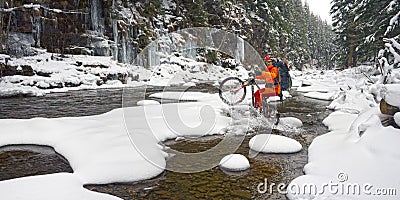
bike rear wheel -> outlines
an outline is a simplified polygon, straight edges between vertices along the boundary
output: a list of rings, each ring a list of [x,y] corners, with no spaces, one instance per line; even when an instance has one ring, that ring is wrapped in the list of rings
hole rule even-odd
[[[227,104],[230,105],[235,105],[240,103],[245,99],[246,93],[246,87],[244,86],[244,82],[240,79],[236,77],[228,77],[222,81],[219,87],[219,95],[222,101]]]

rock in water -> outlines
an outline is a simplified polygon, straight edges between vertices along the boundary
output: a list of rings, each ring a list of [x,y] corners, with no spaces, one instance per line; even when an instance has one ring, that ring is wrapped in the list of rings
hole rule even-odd
[[[219,162],[220,167],[226,170],[233,171],[242,171],[248,169],[250,166],[248,159],[244,156],[240,154],[231,154],[226,156]]]
[[[249,148],[257,152],[270,153],[294,153],[299,151],[302,149],[302,145],[297,141],[293,139],[284,136],[269,134],[261,134],[254,136],[249,142]]]
[[[301,120],[297,118],[293,117],[283,117],[285,118],[280,118],[279,124],[282,125],[284,125],[291,128],[298,128],[303,126],[303,124]]]

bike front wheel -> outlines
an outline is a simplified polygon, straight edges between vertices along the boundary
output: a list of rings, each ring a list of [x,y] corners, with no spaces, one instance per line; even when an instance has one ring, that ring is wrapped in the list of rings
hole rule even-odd
[[[230,105],[236,105],[240,103],[245,99],[246,93],[246,87],[244,86],[244,82],[240,79],[236,77],[228,77],[221,82],[219,88],[219,95],[222,101],[227,104]]]

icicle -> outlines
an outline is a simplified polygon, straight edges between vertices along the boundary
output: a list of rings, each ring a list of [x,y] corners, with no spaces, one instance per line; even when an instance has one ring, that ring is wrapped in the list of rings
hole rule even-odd
[[[114,39],[113,55],[113,59],[118,61],[118,31],[117,20],[114,18],[112,18],[113,37]],[[114,12],[115,8],[115,0],[113,0],[112,5],[112,9]]]
[[[127,46],[126,36],[124,35],[122,35],[122,44],[121,42],[122,46],[122,63],[127,63],[127,50],[126,46]]]
[[[91,19],[92,29],[95,31],[97,31],[99,25],[98,22],[98,9],[97,4],[98,6],[98,0],[91,0]]]
[[[40,41],[41,35],[41,16],[39,15],[34,15],[33,20],[33,30],[34,28],[33,33],[35,34],[34,36],[36,45],[35,43],[36,48],[41,46],[40,42],[42,41]]]
[[[102,7],[100,4],[99,0],[91,0],[91,23],[93,31],[94,31],[102,35],[104,32],[104,20],[101,15]]]
[[[238,37],[237,38],[236,53],[235,57],[237,61],[243,62],[244,60],[244,40],[242,38]]]
[[[148,52],[147,50],[148,56],[148,66],[150,67],[160,65],[160,60],[159,56],[157,52],[159,52],[158,49],[158,44],[152,43],[148,48],[147,46]]]

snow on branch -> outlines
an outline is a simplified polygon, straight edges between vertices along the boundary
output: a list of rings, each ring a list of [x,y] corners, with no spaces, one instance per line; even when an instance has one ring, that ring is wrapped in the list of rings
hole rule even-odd
[[[394,58],[394,64],[396,64],[400,62],[400,56],[396,51],[396,49],[400,50],[400,48],[397,47],[400,47],[399,43],[394,39],[393,38],[389,39],[384,38],[386,39],[384,39],[385,45],[385,46],[393,56]]]
[[[24,5],[16,7],[10,8],[0,8],[0,12],[6,12],[4,13],[12,12],[16,10],[29,9],[37,9],[35,10],[42,9],[51,12],[56,13],[73,14],[88,14],[90,13],[80,11],[78,10],[67,10],[54,9],[50,8],[37,4],[24,4]]]
[[[398,26],[398,22],[400,17],[400,10],[390,21],[390,22],[389,26],[388,26],[386,31],[384,35],[386,35],[392,31],[396,26],[397,24]]]
[[[398,24],[398,23],[400,16],[400,11],[396,14],[390,19],[389,26],[388,26],[384,35],[386,35],[392,31]],[[397,4],[397,0],[393,0],[388,6],[387,11],[391,11]]]

